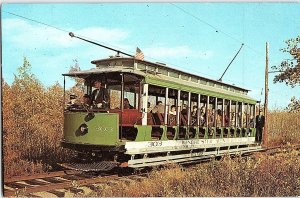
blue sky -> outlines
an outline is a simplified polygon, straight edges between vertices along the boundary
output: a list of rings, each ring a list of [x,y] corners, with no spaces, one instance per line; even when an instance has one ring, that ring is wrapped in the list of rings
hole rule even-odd
[[[32,71],[44,85],[49,86],[57,82],[63,84],[62,73],[67,73],[76,58],[82,70],[94,67],[90,62],[91,60],[105,58],[116,53],[70,37],[67,31],[72,31],[76,34],[124,51],[134,55],[137,46],[144,52],[146,60],[165,63],[170,66],[178,69],[213,79],[219,79],[225,69],[243,42],[245,45],[223,78],[223,82],[243,87],[252,90],[249,95],[259,100],[265,98],[259,94],[264,86],[265,52],[265,43],[269,41],[269,66],[277,65],[285,58],[290,57],[278,50],[285,47],[284,41],[290,38],[294,38],[300,34],[300,3],[294,3],[102,3],[82,4],[2,4],[2,74],[5,81],[11,84],[17,69],[22,64],[24,55],[28,58],[32,66]],[[291,88],[283,84],[272,84],[274,74],[269,75],[269,102],[270,108],[283,108],[288,104],[292,96],[300,97],[300,87]],[[10,12],[52,25],[66,31],[61,31],[6,13]]]

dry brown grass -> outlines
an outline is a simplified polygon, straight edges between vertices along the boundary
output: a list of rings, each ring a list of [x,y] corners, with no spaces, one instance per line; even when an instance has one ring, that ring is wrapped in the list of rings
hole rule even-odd
[[[254,158],[247,158],[249,159],[239,158],[231,159],[227,157],[220,161],[214,161],[210,163],[198,165],[195,169],[183,169],[177,165],[158,171],[154,171],[149,174],[149,177],[139,182],[121,182],[114,185],[107,185],[101,188],[97,193],[98,196],[111,197],[144,197],[149,196],[154,197],[165,196],[169,197],[196,196],[248,196],[300,196],[300,152],[294,150],[287,153],[270,156],[263,154],[259,154]]]
[[[268,114],[268,141],[270,146],[275,145],[284,145],[288,143],[296,144],[300,144],[300,113],[296,113],[282,112],[276,111],[278,112],[272,112]]]

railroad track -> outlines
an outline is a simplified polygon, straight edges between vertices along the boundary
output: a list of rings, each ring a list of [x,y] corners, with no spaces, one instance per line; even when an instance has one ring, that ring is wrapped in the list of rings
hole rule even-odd
[[[297,145],[280,146],[275,146],[269,147],[261,151],[262,152],[267,152],[269,154],[277,154],[275,153],[285,152],[293,149],[298,150],[300,149],[300,144],[295,144]]]
[[[71,193],[83,196],[96,190],[99,189],[99,185],[103,184],[114,183],[123,180],[131,181],[140,180],[145,178],[146,174],[137,174],[124,176],[120,176],[114,173],[108,174],[110,173],[95,175],[89,174],[85,172],[68,170],[66,171],[61,171],[42,174],[27,176],[23,176],[5,179],[4,184],[4,197],[17,196],[44,197],[56,197],[54,196],[62,197],[66,196],[66,193]],[[292,145],[294,146],[281,147],[283,146],[270,147],[259,152],[266,152],[271,155],[291,149],[300,149],[300,145]]]
[[[76,171],[60,171],[47,174],[31,175],[33,176],[16,177],[5,180],[4,187],[4,197],[17,196],[44,197],[64,197],[68,193],[84,196],[84,195],[89,193],[96,189],[102,184],[114,183],[118,181],[126,180],[132,181],[139,180],[145,178],[145,175],[142,174],[126,176],[127,177],[118,176],[118,174],[96,175],[89,174]]]

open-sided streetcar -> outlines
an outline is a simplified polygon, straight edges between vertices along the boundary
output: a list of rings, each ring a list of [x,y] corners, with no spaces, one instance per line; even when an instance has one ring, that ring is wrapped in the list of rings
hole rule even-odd
[[[260,143],[255,142],[255,129],[256,101],[247,95],[249,90],[171,68],[161,63],[155,63],[134,58],[116,56],[110,58],[91,61],[96,67],[89,70],[71,72],[63,75],[67,77],[75,77],[84,79],[85,91],[92,103],[68,107],[64,113],[64,129],[62,143],[63,147],[76,150],[80,159],[82,159],[82,163],[63,164],[68,167],[84,170],[109,170],[115,167],[123,167],[138,168],[150,166],[162,165],[170,162],[181,163],[195,162],[203,159],[222,155],[226,153],[233,154],[257,151],[261,149]],[[105,89],[103,100],[100,105],[95,103],[94,81],[100,81],[101,89]]]

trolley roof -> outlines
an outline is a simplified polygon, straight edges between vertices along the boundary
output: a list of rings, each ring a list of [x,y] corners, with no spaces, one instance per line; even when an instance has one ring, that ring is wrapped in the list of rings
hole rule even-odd
[[[175,71],[181,74],[184,74],[189,76],[194,77],[208,81],[212,82],[217,84],[224,85],[241,90],[245,91],[249,91],[251,90],[247,89],[233,85],[229,84],[219,81],[211,79],[194,74],[177,69],[170,67],[163,63],[160,63],[156,62],[156,63],[145,60],[141,60],[133,58],[121,57],[113,57],[111,58],[95,60],[91,61],[92,64],[101,65],[108,62],[122,60],[133,60],[137,63],[141,63],[146,65],[150,65],[154,66],[158,68],[164,68],[170,71]],[[159,72],[160,71],[156,72],[159,73]]]
[[[173,68],[170,67],[162,63],[156,63],[148,61],[125,57],[109,57],[111,58],[90,61],[97,66],[94,68],[87,70],[71,72],[63,75],[66,76],[75,76],[85,78],[89,76],[103,73],[118,72],[132,73],[143,76],[152,84],[156,82],[161,82],[166,81],[184,85],[189,86],[197,87],[201,86],[207,90],[213,90],[227,95],[238,96],[252,101],[256,101],[248,96],[247,95],[249,90],[244,88],[207,78]],[[170,83],[166,86],[173,86]]]

